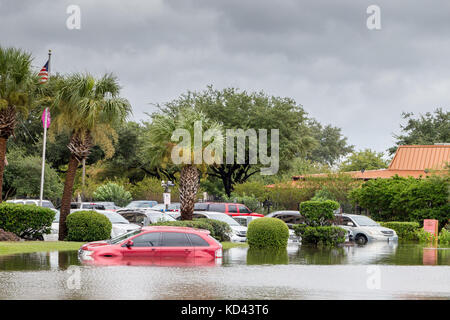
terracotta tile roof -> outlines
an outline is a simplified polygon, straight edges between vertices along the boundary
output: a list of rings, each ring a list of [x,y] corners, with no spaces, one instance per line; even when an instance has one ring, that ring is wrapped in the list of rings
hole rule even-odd
[[[408,145],[404,146],[399,146],[394,157],[389,166],[388,170],[422,170],[429,169],[440,170],[444,169],[445,163],[450,161],[450,145]]]
[[[397,175],[401,177],[406,177],[410,176],[416,178],[428,176],[434,173],[441,173],[445,167],[446,163],[450,163],[450,145],[406,145],[404,146],[399,146],[393,159],[387,169],[359,171],[344,172],[345,174],[349,174],[356,179],[364,179],[389,178]],[[294,181],[308,177],[326,177],[328,173],[323,173],[317,174],[295,176],[292,177]]]

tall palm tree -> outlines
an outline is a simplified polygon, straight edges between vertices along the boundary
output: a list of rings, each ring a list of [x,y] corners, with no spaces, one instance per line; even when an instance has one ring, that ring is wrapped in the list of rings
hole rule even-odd
[[[101,79],[96,79],[90,74],[76,74],[58,78],[52,109],[52,130],[58,133],[67,131],[70,135],[70,140],[67,146],[71,154],[68,165],[61,204],[59,232],[59,240],[64,240],[67,234],[65,220],[70,211],[70,206],[76,172],[80,162],[87,158],[93,146],[98,145],[105,149],[111,148],[111,138],[114,134],[113,128],[116,124],[125,120],[131,112],[131,106],[127,100],[119,96],[120,88],[116,77],[111,74],[104,75]]]
[[[31,105],[32,98],[37,81],[36,74],[31,71],[31,63],[32,59],[30,54],[19,49],[13,48],[6,48],[0,47],[0,203],[2,200],[2,193],[3,177],[5,165],[6,149],[7,141],[11,135],[13,135],[19,117],[26,115],[32,106]]]
[[[210,129],[222,133],[222,129],[221,125],[208,119],[203,113],[198,113],[189,108],[185,109],[181,109],[179,113],[175,114],[155,114],[149,127],[147,140],[149,143],[146,151],[152,165],[165,167],[168,163],[174,164],[172,155],[175,148],[177,153],[182,156],[186,156],[186,161],[176,164],[181,166],[179,184],[180,201],[181,205],[180,208],[182,220],[192,220],[194,205],[199,185],[199,169],[205,173],[207,165],[204,160],[200,163],[194,163],[194,141],[195,133],[203,135],[205,131]],[[182,141],[184,145],[178,143],[171,138],[176,129],[185,130],[189,135],[190,141]],[[215,136],[208,142],[201,141],[197,149],[203,153],[206,147],[212,143],[223,146],[223,136]],[[200,133],[196,129],[195,123],[201,123]]]

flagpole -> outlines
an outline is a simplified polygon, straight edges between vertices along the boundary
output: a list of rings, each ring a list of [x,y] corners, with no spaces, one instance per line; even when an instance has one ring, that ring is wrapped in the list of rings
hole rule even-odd
[[[47,127],[48,115],[49,111],[47,107],[44,110],[44,120],[43,125],[44,129],[43,142],[42,165],[41,174],[40,195],[39,202],[39,206],[43,207],[42,206],[43,199],[44,183],[45,166],[46,152],[46,145]],[[50,78],[50,68],[51,50],[49,50],[48,55],[49,56],[48,61],[47,67],[48,69],[48,78],[48,82]]]

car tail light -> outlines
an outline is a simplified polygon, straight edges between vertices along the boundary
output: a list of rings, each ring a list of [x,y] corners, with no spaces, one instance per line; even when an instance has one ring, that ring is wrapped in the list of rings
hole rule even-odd
[[[215,258],[222,258],[222,252],[223,254],[222,249],[223,248],[220,248],[216,250],[215,253]]]

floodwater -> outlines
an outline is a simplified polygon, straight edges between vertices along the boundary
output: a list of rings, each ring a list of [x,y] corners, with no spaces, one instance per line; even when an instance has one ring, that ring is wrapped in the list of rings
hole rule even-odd
[[[290,245],[286,251],[269,252],[252,250],[245,248],[235,248],[224,251],[222,264],[210,266],[93,266],[80,264],[76,251],[37,253],[0,256],[0,299],[450,299],[450,248],[429,247],[417,244],[380,242],[359,246],[346,246],[338,248],[321,248],[306,246]]]

